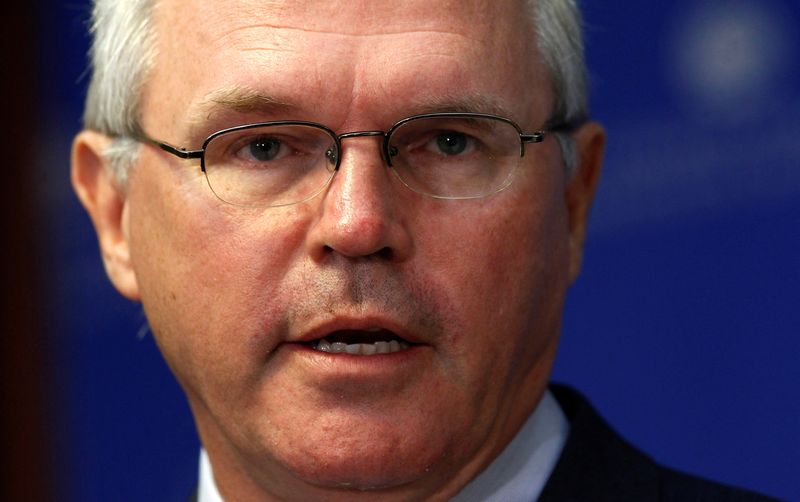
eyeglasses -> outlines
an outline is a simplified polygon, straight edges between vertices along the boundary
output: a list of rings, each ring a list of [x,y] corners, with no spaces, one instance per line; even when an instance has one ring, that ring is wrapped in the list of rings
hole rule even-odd
[[[321,192],[330,183],[341,163],[342,140],[355,137],[373,136],[382,138],[382,152],[385,162],[399,180],[414,192],[439,199],[470,199],[481,198],[501,191],[509,186],[525,152],[525,144],[543,142],[546,131],[525,134],[513,120],[494,115],[478,113],[436,113],[417,115],[400,120],[387,131],[361,131],[338,134],[322,124],[303,121],[273,121],[227,128],[210,135],[199,150],[184,150],[150,138],[140,138],[182,159],[201,159],[201,168],[213,193],[221,200],[232,205],[254,207],[280,207],[307,201]]]

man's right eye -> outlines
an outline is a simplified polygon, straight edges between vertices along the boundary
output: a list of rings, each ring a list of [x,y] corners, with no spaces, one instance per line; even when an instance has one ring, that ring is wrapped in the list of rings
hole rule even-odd
[[[473,147],[474,140],[473,140],[465,134],[453,131],[446,131],[437,135],[435,139],[435,149],[433,145],[429,145],[429,148],[433,148],[436,152],[446,156],[457,156],[463,154],[471,147]]]
[[[266,137],[259,137],[249,141],[240,149],[236,152],[237,156],[245,160],[251,161],[264,162],[276,160],[282,155],[282,142],[274,138]]]

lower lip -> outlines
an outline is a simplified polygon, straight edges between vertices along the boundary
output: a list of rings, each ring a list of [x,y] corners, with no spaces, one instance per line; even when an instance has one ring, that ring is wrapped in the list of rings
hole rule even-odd
[[[297,358],[298,362],[308,366],[307,370],[326,378],[340,377],[345,378],[376,378],[382,375],[397,377],[405,371],[411,370],[424,362],[426,355],[430,353],[430,347],[425,345],[413,345],[407,349],[391,353],[367,355],[354,355],[346,353],[335,353],[319,351],[306,344],[298,343],[284,343],[279,350],[292,358]]]

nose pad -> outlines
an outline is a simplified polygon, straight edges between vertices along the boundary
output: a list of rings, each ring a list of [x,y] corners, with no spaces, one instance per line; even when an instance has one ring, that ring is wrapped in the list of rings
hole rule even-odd
[[[384,151],[384,144],[388,139],[385,132],[376,130],[374,131],[359,131],[344,133],[338,136],[338,142],[330,147],[326,152],[325,155],[330,164],[334,166],[335,169],[338,169],[342,144],[342,140],[350,138],[365,137],[382,137],[383,141],[381,145],[380,154],[382,159],[390,166],[390,163]],[[393,149],[395,153],[391,155],[396,155],[396,149]]]
[[[335,145],[334,145],[325,152],[325,156],[329,164],[328,168],[332,171],[338,169],[338,161],[339,157]]]

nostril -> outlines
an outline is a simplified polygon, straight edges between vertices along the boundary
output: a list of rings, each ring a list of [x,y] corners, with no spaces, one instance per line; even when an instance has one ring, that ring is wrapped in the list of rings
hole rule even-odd
[[[376,258],[382,260],[391,261],[395,258],[395,253],[392,248],[387,246],[380,249],[373,253],[366,255],[361,256],[361,258]],[[324,245],[323,250],[324,254],[330,254],[335,252],[336,250],[332,247],[328,245]]]

